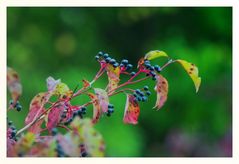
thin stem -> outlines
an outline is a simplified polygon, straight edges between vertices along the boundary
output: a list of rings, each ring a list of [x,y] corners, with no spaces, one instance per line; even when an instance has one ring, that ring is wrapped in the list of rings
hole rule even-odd
[[[177,61],[175,60],[169,60],[168,62],[161,67],[161,71],[168,66],[173,63]]]

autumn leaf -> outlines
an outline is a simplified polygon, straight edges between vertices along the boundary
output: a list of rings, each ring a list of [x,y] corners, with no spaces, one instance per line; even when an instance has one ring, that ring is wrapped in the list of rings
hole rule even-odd
[[[108,82],[109,80],[108,87],[108,91],[113,93],[112,89],[113,91],[116,87],[117,89],[118,84],[120,81],[120,68],[119,66],[115,68],[110,64],[107,64],[106,69],[108,77]]]
[[[155,87],[156,88],[154,88],[157,93],[157,98],[156,103],[154,107],[155,108],[159,109],[163,106],[167,99],[168,91],[168,84],[167,80],[161,75],[159,73],[156,77],[157,83]]]
[[[13,100],[13,103],[11,107],[10,105],[10,108],[14,108],[12,107],[14,106],[21,95],[22,93],[22,85],[21,85],[19,76],[17,72],[13,69],[9,67],[7,69],[7,86]]]
[[[191,78],[193,81],[195,86],[196,92],[198,92],[201,82],[201,77],[199,77],[198,73],[199,75],[198,69],[195,65],[184,60],[182,60],[178,59],[178,60],[175,61],[179,63],[180,63]]]
[[[72,133],[78,133],[81,145],[83,145],[88,156],[97,157],[103,157],[104,155],[105,146],[103,138],[101,134],[93,128],[93,124],[90,119],[83,119],[75,118],[73,122],[71,124],[73,131]]]
[[[50,96],[48,92],[44,92],[37,94],[32,100],[30,104],[29,112],[25,120],[25,124],[28,125],[30,123],[42,114],[45,110],[44,106],[48,100],[49,100]],[[30,132],[35,133],[33,134],[38,134],[41,130],[41,126],[43,122],[43,119],[42,119],[31,126],[28,130]]]
[[[102,112],[107,112],[108,110],[109,100],[107,92],[105,90],[98,88],[94,88],[95,93],[99,101],[99,105],[101,109]]]
[[[100,117],[101,113],[99,101],[98,97],[94,94],[92,93],[88,93],[88,95],[92,101],[93,103],[93,117],[92,121],[93,123],[97,123]]]
[[[59,103],[55,105],[54,105],[50,111],[49,112],[47,116],[47,119],[46,126],[48,130],[49,131],[50,131],[57,126],[57,125],[60,121],[61,119],[61,115],[62,115],[65,108],[64,103]]]
[[[138,118],[140,113],[140,109],[137,101],[133,95],[131,94],[127,94],[127,98],[126,103],[124,114],[123,122],[125,123],[132,124],[137,124],[138,122]]]
[[[161,57],[168,57],[168,56],[164,51],[154,50],[149,52],[145,55],[144,59],[150,60],[155,59]]]

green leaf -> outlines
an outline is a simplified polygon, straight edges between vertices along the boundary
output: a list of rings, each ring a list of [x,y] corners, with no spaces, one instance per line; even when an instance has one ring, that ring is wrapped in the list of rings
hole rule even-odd
[[[163,51],[158,50],[154,50],[149,52],[145,55],[144,59],[150,60],[155,59],[161,57],[168,57],[168,55]]]
[[[157,98],[156,103],[154,107],[155,108],[159,109],[158,110],[163,106],[167,99],[168,91],[168,84],[167,80],[161,75],[159,73],[156,77],[157,81],[157,83],[155,87],[156,88],[154,88],[157,93]]]
[[[201,82],[201,77],[199,77],[198,72],[199,72],[197,67],[193,64],[188,62],[187,61],[178,59],[178,60],[175,61],[179,63],[180,63],[191,78],[193,81],[195,86],[196,92],[198,92]]]

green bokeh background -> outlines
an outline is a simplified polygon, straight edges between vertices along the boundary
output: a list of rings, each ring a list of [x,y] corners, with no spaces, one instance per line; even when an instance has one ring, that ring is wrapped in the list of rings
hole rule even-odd
[[[232,156],[232,150],[232,15],[232,8],[226,7],[165,7],[143,8],[69,8],[39,8],[7,7],[7,64],[19,72],[23,88],[23,94],[20,100],[23,107],[23,112],[10,111],[8,115],[18,129],[24,126],[24,119],[27,114],[30,101],[38,93],[46,90],[46,79],[49,75],[60,79],[72,89],[84,78],[89,80],[93,78],[100,66],[93,57],[100,51],[105,51],[118,60],[125,58],[136,66],[138,59],[151,50],[159,49],[165,51],[170,57],[188,60],[198,66],[202,82],[199,92],[196,94],[192,81],[182,68],[177,64],[169,66],[162,74],[169,80],[169,93],[167,102],[161,110],[157,111],[152,109],[156,99],[156,93],[152,94],[147,103],[141,103],[141,112],[138,125],[126,125],[122,121],[126,97],[122,94],[110,98],[111,103],[115,105],[115,112],[112,117],[102,117],[96,127],[102,134],[106,143],[106,156],[120,157],[161,156]],[[131,86],[137,89],[147,83],[153,92],[154,82],[150,80],[143,83]],[[105,87],[107,83],[107,77],[103,76],[97,83],[95,87]],[[74,104],[81,104],[89,99],[83,96],[75,100]],[[87,117],[91,117],[91,107],[89,107]],[[122,76],[122,81],[127,80],[127,76]],[[159,63],[160,59],[154,62]]]

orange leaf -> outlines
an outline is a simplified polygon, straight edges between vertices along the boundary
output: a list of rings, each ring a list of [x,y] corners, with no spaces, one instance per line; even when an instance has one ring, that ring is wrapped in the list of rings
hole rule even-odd
[[[98,97],[94,94],[92,93],[88,93],[88,95],[91,99],[93,102],[93,117],[92,121],[93,123],[97,123],[99,119],[101,114],[99,101]]]
[[[120,80],[120,68],[119,66],[115,68],[110,64],[107,64],[106,69],[108,77],[108,82],[109,80],[108,87],[108,91],[110,91],[116,88],[117,88],[118,84]]]

